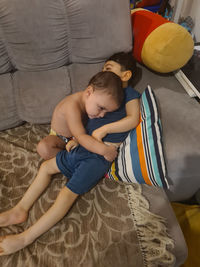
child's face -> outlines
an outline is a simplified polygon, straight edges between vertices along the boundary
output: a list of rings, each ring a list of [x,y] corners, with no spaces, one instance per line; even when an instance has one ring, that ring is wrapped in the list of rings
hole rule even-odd
[[[118,63],[114,61],[108,61],[104,64],[103,69],[103,71],[110,71],[114,73],[120,77],[122,79],[120,80],[124,80],[122,78],[124,73],[121,69],[121,65]]]
[[[103,71],[109,71],[114,73],[119,76],[122,82],[124,88],[128,86],[128,81],[130,80],[132,76],[132,72],[129,70],[124,70],[126,71],[121,70],[121,65],[118,63],[114,61],[110,60],[111,61],[108,61],[104,64]]]
[[[107,94],[104,90],[95,90],[90,86],[87,88],[88,92],[87,98],[85,102],[85,106],[86,112],[89,118],[91,119],[95,118],[99,118],[104,117],[107,112],[111,112],[115,110],[119,107],[118,105],[111,95]]]

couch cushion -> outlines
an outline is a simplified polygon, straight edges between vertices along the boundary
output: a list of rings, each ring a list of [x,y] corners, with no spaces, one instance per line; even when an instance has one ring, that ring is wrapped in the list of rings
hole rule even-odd
[[[4,73],[9,72],[12,68],[11,62],[10,62],[8,54],[6,49],[5,44],[3,40],[3,35],[1,27],[1,24],[0,26],[0,73]],[[0,12],[0,18],[1,16],[1,10]]]
[[[130,0],[113,1],[83,0],[69,0],[71,1],[64,0],[67,12],[70,30],[70,42],[72,53],[72,62],[77,63],[97,63],[103,61],[115,52],[128,51],[132,49],[132,42],[131,23],[129,14],[130,14]]]
[[[94,75],[98,72],[101,71],[103,66],[104,62],[100,63],[94,64],[71,64],[69,67],[69,72],[71,81],[72,93],[85,89],[87,86],[89,81],[92,77]]]
[[[9,56],[14,66],[18,69],[23,71],[46,70],[62,66],[65,64],[69,63],[69,30],[65,7],[63,1],[56,1],[52,0],[44,1],[20,0],[21,1],[9,0],[1,0],[0,5],[1,25],[6,42]]]
[[[200,105],[196,100],[191,98],[186,94],[175,92],[165,88],[160,88],[155,90],[156,98],[157,98],[161,114],[163,129],[163,138],[165,155],[168,173],[168,178],[171,184],[168,193],[170,200],[177,201],[183,200],[191,197],[200,187],[200,144],[199,140],[200,134]]]
[[[28,122],[35,123],[49,123],[51,119],[52,113],[57,103],[66,96],[71,93],[70,79],[69,78],[67,67],[63,67],[58,69],[39,72],[27,72],[17,71],[14,75],[14,84],[16,91],[16,97],[18,110],[20,118]]]
[[[118,157],[115,160],[106,176],[108,178],[125,182],[139,183],[141,184],[145,183],[151,185],[163,187],[168,188],[168,183],[166,177],[166,170],[162,144],[162,137],[161,124],[159,116],[156,102],[154,94],[150,86],[148,86],[141,96],[140,124],[136,128],[132,130],[124,142],[121,144]]]
[[[132,50],[132,38],[130,16],[126,16],[130,11],[130,1],[118,1],[116,5],[113,1],[104,1],[100,4],[98,0],[63,0],[57,1],[53,0],[43,1],[21,0],[20,1],[10,0],[1,0],[0,5],[2,26],[4,38],[6,40],[8,53],[13,65],[19,70],[24,71],[46,70],[56,68],[71,62],[80,63],[97,63],[105,59],[115,52]]]
[[[17,110],[14,91],[12,84],[12,79],[10,74],[4,74],[0,76],[0,105],[1,109],[0,116],[0,130],[4,130],[5,129],[14,127],[21,124],[22,122],[18,115]]]

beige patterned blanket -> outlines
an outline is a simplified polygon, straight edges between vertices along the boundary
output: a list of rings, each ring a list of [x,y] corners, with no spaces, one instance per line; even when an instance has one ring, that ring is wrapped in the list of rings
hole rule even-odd
[[[149,211],[149,204],[142,194],[142,187],[138,185],[125,185],[103,179],[98,185],[89,192],[80,197],[67,215],[49,231],[41,236],[32,244],[20,251],[8,256],[0,256],[0,266],[7,267],[102,267],[120,267],[165,266],[173,266],[174,261],[174,257],[170,251],[174,246],[172,240],[168,237],[164,219],[154,214]],[[41,163],[41,160],[36,152],[36,144],[43,137],[48,134],[49,129],[49,125],[32,125],[27,123],[22,126],[6,131],[0,132],[0,212],[8,209],[14,206],[20,199],[34,178]],[[21,224],[4,228],[0,228],[0,235],[22,232],[34,223],[53,203],[59,191],[66,181],[66,178],[62,175],[56,175],[48,188],[30,210],[28,220]]]

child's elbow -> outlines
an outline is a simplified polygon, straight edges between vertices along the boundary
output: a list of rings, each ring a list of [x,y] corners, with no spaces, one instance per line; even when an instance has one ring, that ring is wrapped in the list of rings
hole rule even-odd
[[[133,128],[135,128],[139,125],[140,119],[140,117],[138,116],[134,116],[136,117],[132,118],[132,122]]]

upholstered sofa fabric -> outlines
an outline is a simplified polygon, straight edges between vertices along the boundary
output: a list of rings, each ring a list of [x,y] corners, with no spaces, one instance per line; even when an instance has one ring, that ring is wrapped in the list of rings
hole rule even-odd
[[[15,109],[16,117],[29,122],[36,123],[42,123],[49,122],[55,105],[63,98],[67,95],[78,90],[84,89],[81,85],[86,83],[86,79],[80,82],[81,76],[77,76],[73,72],[73,68],[63,70],[64,66],[68,67],[72,64],[101,64],[110,56],[116,52],[132,50],[132,39],[129,4],[128,0],[108,1],[104,0],[100,2],[96,0],[61,0],[57,1],[51,0],[17,0],[0,0],[0,95],[4,95],[13,100],[16,104]],[[7,120],[4,116],[4,122],[0,120],[0,130],[7,128],[13,127],[13,121]],[[4,78],[2,74],[11,72],[10,71],[14,72],[9,85],[4,85]],[[90,67],[86,67],[84,73],[87,73],[86,77],[90,78],[97,69]],[[4,113],[9,113],[10,106],[4,106]],[[0,102],[0,113],[2,112],[1,97]],[[15,117],[14,123],[15,125],[19,122]],[[73,86],[71,83],[71,78],[73,81]],[[12,88],[8,87],[12,84]]]
[[[11,61],[17,70],[26,71],[36,71],[56,68],[69,63],[69,24],[65,15],[65,10],[63,1],[52,1],[54,0],[44,1],[21,0],[17,1],[13,0],[8,1],[4,0],[0,2],[1,18],[1,24],[3,36],[6,43],[8,54]]]
[[[19,117],[24,121],[28,121],[34,123],[47,123],[51,120],[51,116],[56,104],[62,100],[67,94],[71,93],[70,76],[69,78],[68,67],[64,66],[53,70],[41,71],[37,72],[31,71],[27,72],[23,71],[18,71],[14,73],[13,77],[14,87],[16,91],[16,99],[18,110]]]
[[[86,64],[77,63],[71,64],[68,68],[71,81],[71,87],[73,88],[73,92],[79,91],[83,89],[87,86],[90,79],[90,78],[98,72],[101,71],[104,64],[104,62],[100,63]]]
[[[196,100],[191,98],[186,94],[175,92],[165,88],[160,88],[154,92],[158,101],[160,110],[163,129],[163,136],[165,156],[167,167],[168,180],[170,185],[169,189],[167,193],[171,201],[185,200],[193,196],[200,187],[200,142],[198,141],[200,136],[200,109],[199,104]]]
[[[0,73],[5,73],[10,71],[11,69],[12,71],[12,66],[6,49],[6,45],[3,40],[3,34],[0,26]]]
[[[12,76],[10,73],[6,73],[1,75],[0,80],[0,90],[0,111],[1,109],[0,116],[0,129],[3,130],[5,129],[14,127],[21,124],[22,122],[18,114],[15,96],[17,94],[14,92],[14,88],[12,82]]]

